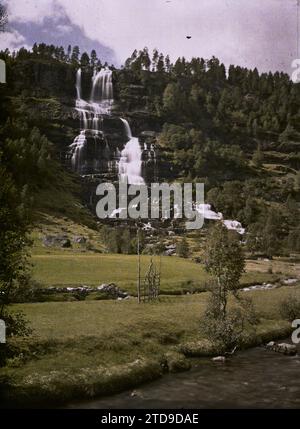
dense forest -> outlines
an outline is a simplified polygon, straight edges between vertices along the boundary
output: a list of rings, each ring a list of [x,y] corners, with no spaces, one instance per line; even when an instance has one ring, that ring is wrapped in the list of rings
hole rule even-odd
[[[148,48],[134,52],[121,69],[115,69],[112,65],[114,85],[114,112],[127,118],[137,136],[143,131],[154,131],[159,152],[159,180],[203,181],[206,186],[206,201],[230,219],[238,219],[247,229],[247,245],[250,251],[261,251],[269,255],[300,250],[299,206],[300,190],[300,85],[292,83],[288,75],[280,72],[264,73],[232,65],[228,69],[215,57],[210,59],[194,58],[189,61],[179,57],[175,63],[155,49],[150,56]],[[23,48],[16,52],[3,51],[0,56],[7,64],[8,84],[1,86],[1,109],[0,116],[1,162],[11,172],[19,189],[34,194],[42,190],[53,189],[67,183],[73,193],[80,180],[63,168],[65,151],[78,132],[78,120],[74,107],[76,70],[80,67],[88,74],[96,67],[104,66],[95,51],[80,53],[79,47],[59,47],[35,44],[30,52]]]

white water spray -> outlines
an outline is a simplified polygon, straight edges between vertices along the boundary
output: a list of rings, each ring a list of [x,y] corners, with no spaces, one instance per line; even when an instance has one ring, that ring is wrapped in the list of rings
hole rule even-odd
[[[137,137],[132,137],[132,133],[128,121],[122,118],[121,119],[125,128],[126,134],[129,140],[121,153],[121,157],[119,163],[119,172],[120,180],[123,181],[127,179],[128,184],[140,185],[144,184],[144,180],[141,175],[142,163],[142,152],[139,141]]]

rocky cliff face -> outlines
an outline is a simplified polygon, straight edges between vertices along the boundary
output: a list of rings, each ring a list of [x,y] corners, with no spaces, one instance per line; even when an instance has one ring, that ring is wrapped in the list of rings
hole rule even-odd
[[[157,174],[156,169],[157,154],[156,149],[156,132],[142,130],[137,137],[133,137],[131,125],[118,110],[118,106],[114,101],[113,73],[108,67],[91,73],[90,69],[78,69],[76,77],[76,90],[77,96],[75,108],[78,114],[81,132],[75,138],[66,157],[69,167],[83,176],[90,175],[100,178],[109,175],[115,180],[127,177],[128,183],[132,184],[153,181]]]
[[[78,74],[73,65],[59,62],[52,62],[41,59],[25,59],[16,64],[14,68],[10,70],[12,94],[10,101],[20,118],[24,117],[30,124],[38,127],[53,143],[58,156],[67,168],[71,168],[81,175],[94,175],[101,179],[118,180],[119,169],[118,165],[123,151],[130,138],[124,126],[124,120],[129,123],[130,133],[138,139],[141,155],[141,174],[147,183],[157,178],[157,163],[158,153],[156,145],[156,138],[158,129],[157,120],[147,111],[143,86],[119,82],[123,75],[118,71],[111,72],[111,94],[102,93],[103,89],[108,83],[107,76],[100,76],[99,70],[95,72],[90,67],[83,69],[80,78],[80,94],[78,94]],[[76,146],[78,156],[74,157]]]

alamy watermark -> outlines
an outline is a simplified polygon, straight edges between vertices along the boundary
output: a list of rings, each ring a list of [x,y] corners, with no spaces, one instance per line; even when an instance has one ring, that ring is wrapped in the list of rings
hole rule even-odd
[[[299,83],[300,83],[300,59],[298,58],[299,59],[294,59],[291,64],[291,68],[296,70],[292,71],[291,78],[292,82],[296,84]]]
[[[292,323],[292,327],[297,329],[293,331],[291,339],[294,344],[299,344],[300,342],[300,319],[295,319]]]
[[[6,326],[5,322],[1,319],[0,320],[0,344],[5,344],[6,342]]]
[[[4,83],[6,83],[6,64],[4,60],[0,59],[0,83],[6,84]]]
[[[105,183],[99,184],[96,190],[96,195],[101,197],[96,206],[96,211],[98,218],[103,219],[108,218],[129,219],[172,219],[187,219],[186,224],[186,229],[201,229],[204,223],[204,183],[175,183],[171,184],[165,183],[152,183],[148,187],[146,184],[128,185],[126,180],[119,182],[118,189],[118,208],[117,205],[117,190],[113,183]]]

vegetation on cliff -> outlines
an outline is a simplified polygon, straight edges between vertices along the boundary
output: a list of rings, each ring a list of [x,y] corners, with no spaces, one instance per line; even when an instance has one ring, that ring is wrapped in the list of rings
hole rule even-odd
[[[300,134],[299,124],[300,100],[300,85],[292,83],[287,75],[281,72],[260,74],[256,69],[252,70],[231,65],[227,71],[217,58],[208,59],[194,58],[190,61],[180,58],[173,63],[156,49],[151,56],[146,48],[138,52],[134,51],[121,70],[114,70],[114,109],[116,114],[120,112],[129,120],[135,135],[151,129],[157,133],[156,143],[159,149],[159,179],[166,180],[204,181],[206,188],[206,200],[227,218],[240,220],[249,233],[248,250],[262,252],[271,257],[279,253],[300,250],[299,211],[299,178],[300,160],[299,156]],[[63,160],[68,146],[78,133],[78,120],[73,109],[75,94],[75,71],[80,65],[87,76],[91,75],[93,66],[100,67],[101,63],[96,52],[81,53],[78,47],[69,47],[66,52],[63,48],[41,44],[34,46],[32,52],[24,49],[14,53],[2,52],[0,57],[6,60],[9,75],[8,86],[1,90],[5,98],[5,109],[1,112],[2,122],[11,117],[22,119],[29,131],[36,127],[53,143],[53,152],[57,160]],[[88,80],[83,79],[83,91],[90,91],[86,87]]]

